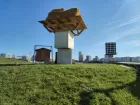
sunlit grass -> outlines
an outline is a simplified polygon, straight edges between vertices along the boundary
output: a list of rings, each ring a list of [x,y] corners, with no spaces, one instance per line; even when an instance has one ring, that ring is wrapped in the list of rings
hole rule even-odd
[[[7,59],[9,58],[0,57],[0,65],[5,64],[17,64],[15,63],[22,64],[29,64],[30,62],[20,60],[14,59],[9,59],[11,58]]]
[[[84,105],[112,105],[110,104],[114,103],[117,105],[131,105],[136,105],[140,102],[139,101],[136,96],[134,96],[128,88],[136,79],[136,75],[133,69],[121,67],[121,66],[114,65],[108,64],[86,64],[64,65],[48,65],[43,64],[39,65],[33,65],[11,66],[0,66],[0,102],[4,105],[18,105],[32,105],[30,104],[37,105],[79,105],[77,104]]]

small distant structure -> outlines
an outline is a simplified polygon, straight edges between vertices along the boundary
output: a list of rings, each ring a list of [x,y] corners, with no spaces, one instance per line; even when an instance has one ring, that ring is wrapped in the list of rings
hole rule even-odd
[[[46,48],[41,48],[39,49],[34,50],[36,51],[35,60],[35,61],[44,62],[49,62],[50,60],[50,52],[52,51]]]
[[[25,56],[27,55],[23,56],[22,55],[21,60],[25,61],[29,61],[27,62],[31,61],[31,57],[29,56]]]
[[[16,56],[15,59],[22,60],[22,56]]]
[[[16,55],[14,54],[12,54],[12,58],[15,59],[16,57]]]
[[[8,53],[6,53],[5,58],[12,58],[12,54]]]
[[[42,45],[35,45],[34,48],[34,53],[31,59],[32,59],[35,64],[35,62],[39,62],[42,63],[40,62],[45,63],[51,63],[49,62],[53,63],[53,47],[52,46]],[[50,58],[51,55],[51,60]],[[48,49],[49,48],[51,49]]]

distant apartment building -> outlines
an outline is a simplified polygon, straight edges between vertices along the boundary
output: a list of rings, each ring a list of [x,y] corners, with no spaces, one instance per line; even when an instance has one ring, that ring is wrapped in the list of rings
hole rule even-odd
[[[115,58],[115,62],[122,62],[122,58],[120,57],[115,57],[114,60]]]
[[[86,57],[86,62],[90,62],[91,61],[91,57],[92,56],[88,55]]]
[[[135,58],[136,60],[136,62],[140,62],[140,57],[139,56]]]
[[[122,57],[122,62],[130,62],[131,61],[131,57]]]
[[[114,62],[113,55],[116,55],[116,42],[106,42],[105,45],[105,53],[104,62]]]
[[[140,62],[140,57],[115,57],[114,60],[115,58],[115,62]]]
[[[83,62],[84,60],[84,56],[82,52],[79,52],[79,62]]]
[[[116,42],[107,42],[106,44],[105,42],[105,47],[106,55],[116,55]]]

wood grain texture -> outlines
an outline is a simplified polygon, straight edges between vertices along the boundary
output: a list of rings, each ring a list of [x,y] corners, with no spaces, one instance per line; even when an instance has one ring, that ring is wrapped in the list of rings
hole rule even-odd
[[[49,13],[47,18],[45,19],[47,20],[38,21],[42,24],[43,24],[46,29],[50,32],[56,32],[69,31],[78,30],[82,30],[81,33],[84,29],[88,29],[87,28],[83,20],[79,10],[76,8],[72,8],[68,10],[65,10],[62,8],[58,9],[55,9],[50,12]],[[75,36],[81,35],[80,34],[80,33],[76,33]]]

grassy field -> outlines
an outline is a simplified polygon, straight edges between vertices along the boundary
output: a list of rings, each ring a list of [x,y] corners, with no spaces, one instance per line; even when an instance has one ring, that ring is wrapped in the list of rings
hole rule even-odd
[[[7,59],[3,57],[0,57],[0,65],[4,65],[5,63],[5,65],[10,64],[8,65],[13,64],[17,64],[15,63],[22,64],[30,64],[30,62],[20,60],[14,59],[8,59],[7,57]]]
[[[86,64],[64,65],[46,65],[43,64],[39,65],[24,65],[18,66],[0,65],[0,99],[1,105],[140,105],[140,101],[139,84],[135,81],[137,81],[137,77],[136,73],[133,69],[121,67],[122,66],[107,64]]]

